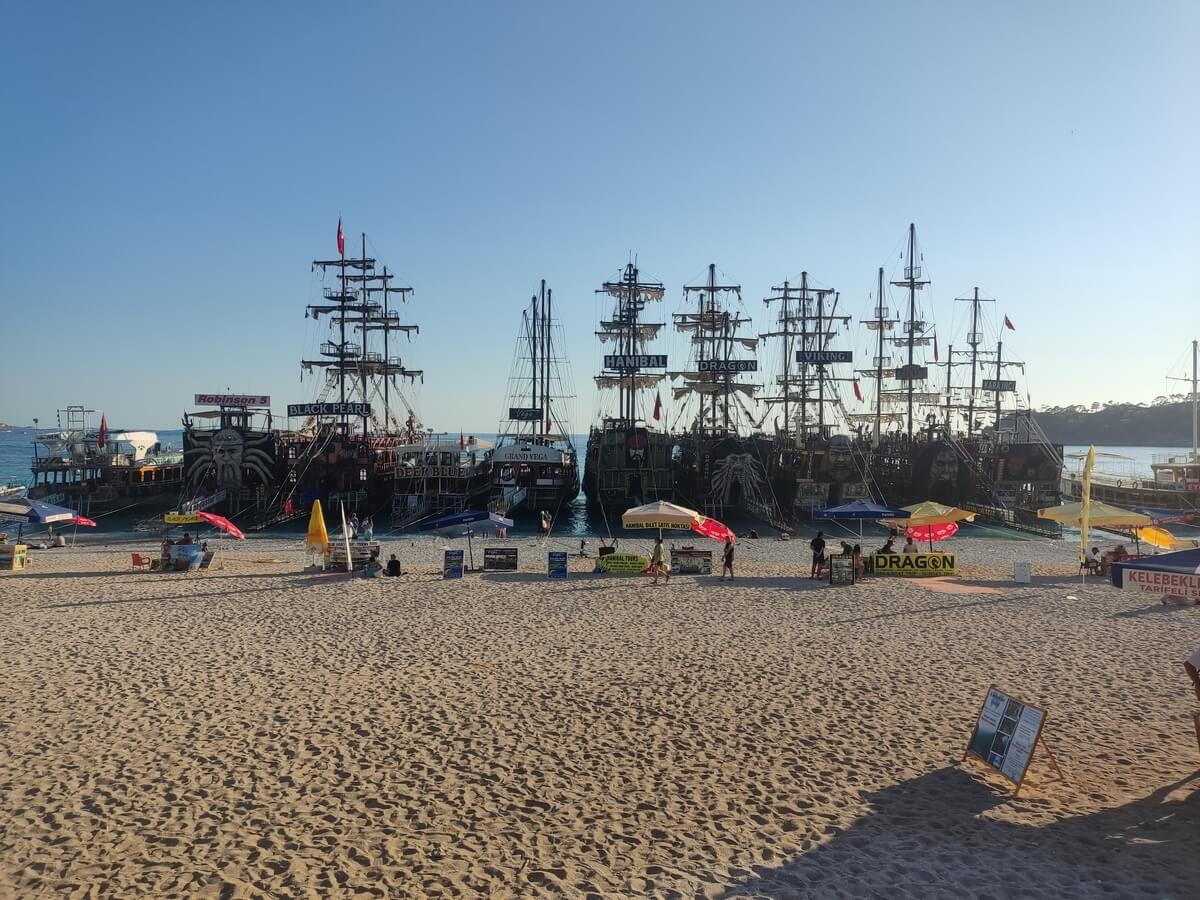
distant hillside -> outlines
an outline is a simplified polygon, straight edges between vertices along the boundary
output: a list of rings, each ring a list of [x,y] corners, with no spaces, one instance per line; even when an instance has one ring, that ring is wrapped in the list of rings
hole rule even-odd
[[[1036,412],[1036,419],[1052,442],[1066,444],[1097,444],[1137,446],[1190,446],[1192,438],[1191,423],[1191,403],[1175,397],[1160,397],[1150,404],[1094,404],[1090,407],[1076,406],[1047,408]]]

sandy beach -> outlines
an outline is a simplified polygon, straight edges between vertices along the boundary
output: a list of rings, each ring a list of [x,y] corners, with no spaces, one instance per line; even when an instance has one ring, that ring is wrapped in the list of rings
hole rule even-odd
[[[839,589],[795,576],[809,565],[803,542],[741,541],[736,582],[685,576],[654,588],[644,578],[586,575],[590,561],[574,560],[568,582],[545,579],[545,551],[533,538],[501,542],[521,549],[521,571],[442,581],[435,541],[391,541],[409,575],[372,581],[306,573],[296,540],[221,541],[223,568],[203,574],[133,573],[127,542],[37,553],[33,572],[0,576],[0,897],[895,897],[1025,896],[1194,897],[1200,886],[1200,755],[1189,717],[1196,705],[1180,663],[1200,642],[1200,607],[1170,607],[1094,580],[1081,590],[1069,542],[976,539],[955,544],[962,577],[934,582],[877,578]],[[1061,782],[1040,753],[1018,798],[981,764],[959,762],[984,693],[993,683],[1049,711],[1045,735],[1068,779]],[[1012,582],[1013,559],[1033,562],[1034,584]]]

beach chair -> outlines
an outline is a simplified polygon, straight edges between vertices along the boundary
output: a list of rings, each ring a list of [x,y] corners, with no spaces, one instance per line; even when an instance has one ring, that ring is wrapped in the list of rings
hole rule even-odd
[[[131,561],[132,567],[138,570],[150,571],[153,560],[149,557],[140,555],[139,553],[131,553]]]

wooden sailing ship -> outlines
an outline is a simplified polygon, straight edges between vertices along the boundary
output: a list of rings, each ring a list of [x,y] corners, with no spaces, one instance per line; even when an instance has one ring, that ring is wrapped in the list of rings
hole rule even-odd
[[[609,407],[590,430],[586,451],[583,488],[589,502],[607,509],[622,510],[658,499],[669,500],[675,497],[674,441],[662,424],[661,386],[667,366],[667,355],[649,352],[665,323],[643,321],[642,314],[649,305],[661,302],[665,291],[661,282],[643,281],[636,263],[627,263],[619,279],[604,283],[597,292],[613,299],[612,318],[601,321],[597,336],[606,350],[601,371],[595,378],[604,405],[615,400],[615,409]]]
[[[564,383],[563,360],[556,355],[555,342],[556,323],[552,316],[553,293],[542,280],[538,294],[531,298],[529,308],[523,312],[510,381],[509,405],[502,421],[492,459],[492,486],[489,510],[505,516],[537,514],[544,510],[554,514],[579,494],[580,476],[576,450],[566,415],[570,386]]]

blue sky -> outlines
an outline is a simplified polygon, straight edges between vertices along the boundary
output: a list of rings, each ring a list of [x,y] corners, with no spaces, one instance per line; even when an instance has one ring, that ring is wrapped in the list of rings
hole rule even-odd
[[[976,286],[997,299],[988,338],[1003,313],[1016,323],[1005,348],[1026,362],[1033,404],[1153,399],[1199,329],[1200,177],[1197,173],[1200,6],[1193,3],[864,4],[372,4],[8,4],[0,108],[4,121],[0,271],[6,380],[0,419],[25,422],[74,401],[104,409],[123,426],[171,427],[197,391],[270,392],[277,407],[314,397],[297,366],[321,337],[302,309],[320,295],[310,260],[332,254],[339,214],[351,244],[366,230],[374,253],[416,291],[407,313],[422,326],[404,361],[427,374],[416,400],[427,424],[441,430],[493,431],[502,406],[519,313],[542,277],[555,289],[578,390],[577,431],[594,415],[596,288],[636,253],[645,274],[667,284],[667,313],[710,261],[743,285],[747,311],[765,328],[761,296],[802,270],[841,290],[843,309],[865,315],[878,266],[894,267],[907,223],[916,222],[932,285],[927,302],[944,347],[966,329],[951,300]]]

